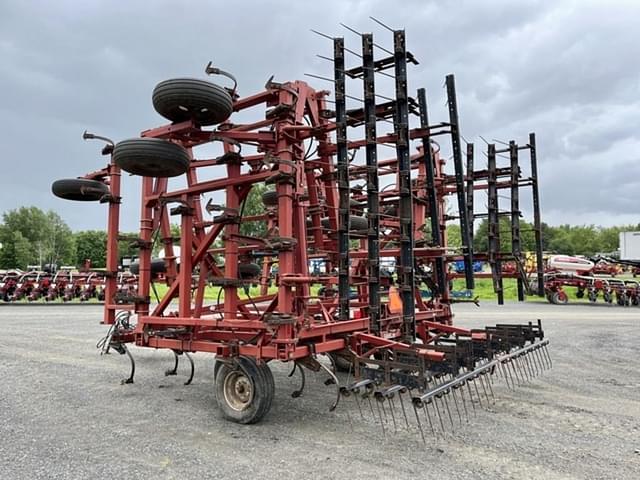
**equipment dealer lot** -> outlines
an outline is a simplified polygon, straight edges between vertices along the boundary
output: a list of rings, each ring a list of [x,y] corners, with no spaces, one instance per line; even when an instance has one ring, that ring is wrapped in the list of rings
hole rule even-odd
[[[556,306],[540,303],[504,305],[454,305],[457,325],[469,327],[543,318],[554,367],[530,383],[513,391],[502,381],[496,381],[496,403],[471,415],[470,422],[438,438],[428,435],[426,446],[416,431],[387,432],[386,438],[372,417],[361,420],[356,405],[343,398],[336,412],[328,413],[334,390],[323,385],[321,376],[309,374],[303,398],[290,398],[300,379],[287,377],[288,367],[272,363],[277,389],[272,410],[261,424],[245,426],[223,420],[217,411],[213,385],[213,355],[194,354],[196,369],[193,384],[186,387],[187,362],[181,361],[178,376],[165,377],[163,372],[174,364],[170,352],[131,347],[137,362],[136,384],[119,385],[128,373],[128,360],[117,354],[100,357],[94,343],[106,333],[100,306],[0,307],[0,371],[4,380],[0,393],[0,478],[228,478],[455,478],[636,479],[640,470],[640,365],[637,342],[640,325],[640,309],[593,305]]]

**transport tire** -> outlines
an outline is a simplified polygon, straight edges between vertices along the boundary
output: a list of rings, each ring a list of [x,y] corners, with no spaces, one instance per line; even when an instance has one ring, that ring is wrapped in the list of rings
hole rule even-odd
[[[265,206],[277,206],[278,204],[278,196],[276,191],[274,190],[270,190],[265,192],[262,194],[262,201]]]
[[[584,298],[585,292],[584,290],[578,289],[576,292],[576,297],[580,299],[583,298]]]
[[[359,216],[355,216],[351,215],[350,218],[350,231],[366,231],[368,228],[368,222],[367,218]],[[329,222],[329,218],[322,218],[321,221],[321,225],[325,228],[329,228],[330,223]]]
[[[135,138],[118,142],[115,146],[113,152],[113,161],[123,170],[131,174],[150,177],[175,177],[187,173],[190,163],[190,158],[186,149],[180,145],[166,140],[153,138]]]
[[[267,387],[267,401],[264,406],[264,412],[262,413],[262,417],[267,414],[270,410],[275,393],[275,383],[273,375],[268,363],[264,362],[258,364],[258,370],[262,373],[265,383]]]
[[[271,371],[257,365],[254,359],[247,357],[238,357],[236,365],[221,363],[215,374],[215,385],[216,399],[223,416],[228,420],[242,424],[251,424],[259,422],[267,413],[273,400],[274,390],[269,379]]]
[[[77,179],[63,179],[53,182],[52,187],[52,193],[56,196],[63,199],[75,201],[98,201],[106,195],[110,193],[109,187],[105,184],[101,182],[93,180],[75,178]]]
[[[329,353],[329,355],[332,359],[336,369],[339,372],[345,373],[349,373],[349,372],[353,373],[353,365],[351,361],[344,357],[334,352]]]
[[[233,110],[233,102],[230,93],[222,87],[204,80],[188,78],[176,78],[160,82],[153,90],[152,99],[154,109],[161,115],[174,123],[183,121],[192,120],[199,125],[205,126],[218,124],[228,119]]]
[[[278,206],[278,196],[277,191],[273,190],[267,190],[262,195],[262,201],[265,206],[269,207]],[[307,188],[305,188],[302,195],[302,199],[308,198],[308,192]],[[319,200],[322,201],[322,199]]]
[[[611,293],[607,292],[604,292],[603,295],[603,300],[607,303],[612,303],[613,298],[612,297]]]
[[[151,259],[151,265],[150,269],[152,274],[166,273],[166,265],[164,259]],[[135,275],[139,275],[139,260],[131,263],[129,268],[131,273]]]
[[[557,291],[552,294],[552,303],[558,305],[564,305],[568,303],[568,297],[564,291]]]
[[[262,270],[258,264],[252,263],[238,263],[238,274],[241,279],[245,279],[260,278]]]
[[[588,298],[590,302],[596,302],[597,298],[597,294],[594,292],[588,292]]]

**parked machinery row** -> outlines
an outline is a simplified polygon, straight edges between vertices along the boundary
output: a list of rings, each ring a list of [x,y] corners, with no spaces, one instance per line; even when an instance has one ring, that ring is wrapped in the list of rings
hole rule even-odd
[[[26,272],[14,270],[0,273],[0,302],[14,302],[23,301],[34,302],[38,301],[50,302],[59,301],[66,302],[77,301],[84,302],[94,299],[98,301],[105,301],[105,285],[106,277],[103,272],[80,272],[69,270],[60,270],[55,273],[34,270]],[[116,277],[116,287],[119,295],[137,288],[137,276],[127,272],[119,272]]]
[[[621,306],[640,306],[640,283],[635,279],[625,279],[617,276],[621,266],[637,268],[639,262],[623,261],[610,258],[596,258],[592,259],[563,255],[553,255],[547,261],[544,278],[545,296],[550,303],[563,305],[569,303],[569,296],[564,287],[572,287],[576,289],[576,295],[577,299],[586,298],[593,303],[597,302],[600,298],[606,303],[614,303]]]

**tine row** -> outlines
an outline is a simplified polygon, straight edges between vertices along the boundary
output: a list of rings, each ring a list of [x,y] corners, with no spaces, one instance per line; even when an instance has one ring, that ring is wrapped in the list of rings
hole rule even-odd
[[[380,425],[384,436],[392,432],[396,434],[400,428],[412,431],[417,427],[422,439],[426,444],[426,432],[430,431],[433,436],[437,437],[444,434],[449,428],[453,429],[469,422],[471,411],[475,415],[478,406],[488,408],[496,402],[493,386],[494,374],[503,378],[510,390],[531,381],[553,365],[547,349],[548,340],[543,340],[485,362],[474,369],[457,375],[450,374],[437,374],[427,381],[427,390],[414,395],[406,386],[397,385],[381,388],[374,380],[366,379],[340,388],[341,396],[354,398],[361,418],[365,418],[365,412],[369,411],[375,423]],[[408,411],[410,405],[413,410],[413,416]]]

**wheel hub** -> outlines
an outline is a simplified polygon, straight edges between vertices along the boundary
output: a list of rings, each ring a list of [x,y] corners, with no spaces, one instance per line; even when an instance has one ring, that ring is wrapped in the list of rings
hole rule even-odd
[[[251,403],[253,399],[254,389],[251,381],[242,371],[233,371],[228,374],[224,382],[224,395],[226,403],[232,408],[237,411],[241,411],[247,408]]]

